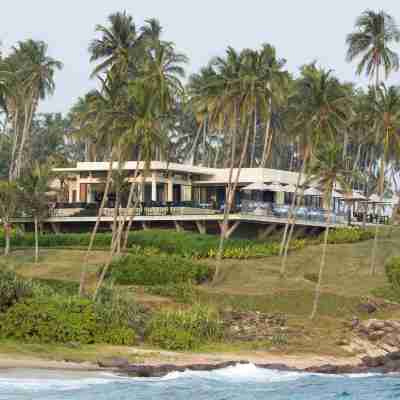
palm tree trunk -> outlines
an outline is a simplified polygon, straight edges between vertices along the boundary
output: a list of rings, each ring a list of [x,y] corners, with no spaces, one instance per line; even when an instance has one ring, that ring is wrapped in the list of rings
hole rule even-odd
[[[30,129],[35,108],[36,108],[36,101],[33,94],[29,102],[25,105],[25,109],[24,124],[21,141],[18,151],[16,165],[15,177],[19,177],[22,165],[22,160],[23,152],[27,138],[29,133],[29,129]]]
[[[4,226],[5,240],[5,246],[4,255],[7,256],[9,255],[10,251],[10,227],[8,222],[4,221],[3,226]]]
[[[225,205],[223,222],[221,228],[220,240],[216,260],[216,269],[213,281],[214,284],[217,280],[219,275],[220,267],[222,260],[225,239],[227,230],[228,230],[229,218],[230,213],[235,196],[236,191],[243,163],[246,157],[250,133],[250,125],[247,126],[246,132],[245,139],[236,175],[233,185],[231,184],[232,180],[234,163],[235,156],[236,140],[236,128],[232,140],[232,144],[231,161],[228,184],[228,190],[227,201]]]
[[[109,170],[107,176],[105,188],[101,204],[99,209],[97,218],[94,227],[92,231],[88,248],[86,252],[84,262],[82,268],[80,279],[79,296],[82,296],[84,292],[84,288],[86,280],[87,271],[88,267],[89,257],[92,250],[96,234],[101,221],[101,219],[105,206],[107,199],[109,189],[111,182],[113,163],[112,151],[111,154],[109,166]]]
[[[329,234],[330,214],[329,212],[328,217],[327,226],[325,230],[323,247],[321,259],[317,285],[316,286],[315,294],[312,311],[310,317],[310,319],[314,319],[315,316],[317,312],[320,297],[323,274],[326,263],[326,257],[328,240]]]
[[[39,242],[38,225],[38,220],[37,216],[34,216],[34,221],[35,239],[35,263],[38,263],[39,259]]]
[[[255,160],[256,143],[257,137],[257,111],[256,106],[257,108],[257,103],[256,101],[254,112],[254,123],[253,132],[252,145],[250,160],[250,168],[252,168],[254,164]]]
[[[122,250],[125,251],[127,247],[128,243],[129,235],[133,222],[135,216],[135,212],[139,203],[142,191],[140,189],[137,193],[133,207],[133,211],[129,217],[127,228],[126,228]],[[131,206],[134,193],[135,187],[138,187],[137,180],[139,172],[140,152],[139,155],[133,181],[131,184],[130,191],[128,198],[127,207],[127,211]],[[123,224],[123,228],[125,227],[126,219],[124,219]]]
[[[266,163],[267,159],[267,155],[269,143],[270,130],[271,120],[271,116],[268,116],[265,135],[264,140],[263,152],[262,157],[261,168],[265,168]]]
[[[371,258],[370,271],[371,275],[374,275],[376,271],[376,258],[378,246],[379,224],[379,218],[378,218],[377,219],[375,229],[374,240],[372,249]],[[386,154],[383,154],[381,162],[380,180],[379,187],[379,193],[381,203],[383,201],[384,189],[384,185],[385,163],[385,158]],[[379,217],[379,211],[377,216],[377,217]]]
[[[17,107],[16,109],[13,122],[13,127],[14,133],[12,149],[10,164],[9,175],[9,180],[11,181],[15,179],[14,170],[15,172],[15,161],[16,163],[15,157],[18,143],[19,135],[19,128],[18,130],[19,124],[18,126],[19,111]]]

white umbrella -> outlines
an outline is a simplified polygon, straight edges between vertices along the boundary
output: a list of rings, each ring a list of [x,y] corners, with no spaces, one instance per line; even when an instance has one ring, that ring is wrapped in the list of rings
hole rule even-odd
[[[366,197],[359,193],[360,192],[354,191],[349,195],[348,193],[343,194],[345,195],[342,197],[346,200],[352,200],[357,201],[361,200],[366,200]]]
[[[282,191],[288,193],[294,193],[296,191],[296,187],[294,185],[290,184],[289,185],[283,186],[282,187]]]
[[[372,194],[369,198],[369,200],[368,198],[369,202],[373,203],[377,203],[381,202],[381,198],[376,194]]]
[[[267,185],[267,189],[268,191],[277,192],[283,192],[284,190],[282,185],[278,183],[272,183],[269,185]]]
[[[241,189],[243,191],[268,191],[270,190],[268,186],[262,182],[256,182],[246,186]]]
[[[305,196],[321,196],[322,194],[322,192],[315,188],[309,188],[305,190],[304,193]]]

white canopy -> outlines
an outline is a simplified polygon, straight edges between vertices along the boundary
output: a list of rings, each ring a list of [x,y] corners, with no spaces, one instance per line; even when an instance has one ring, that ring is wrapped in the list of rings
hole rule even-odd
[[[322,194],[323,193],[319,190],[315,188],[311,188],[313,187],[309,188],[304,191],[304,195],[307,196],[321,196]]]
[[[241,189],[243,191],[270,191],[269,187],[265,184],[262,182],[256,182],[246,186]]]
[[[347,193],[343,193],[345,194],[341,197],[346,200],[361,201],[366,200],[366,197],[361,194],[360,193],[356,191],[352,191],[352,193],[351,194]]]
[[[368,202],[377,203],[381,202],[381,198],[376,194],[372,194],[369,198],[368,200],[370,201]]]
[[[277,192],[283,192],[284,190],[282,185],[278,183],[272,183],[266,186],[268,191]]]
[[[289,185],[283,186],[282,187],[282,191],[288,193],[294,193],[296,191],[296,187],[294,185],[290,184]]]

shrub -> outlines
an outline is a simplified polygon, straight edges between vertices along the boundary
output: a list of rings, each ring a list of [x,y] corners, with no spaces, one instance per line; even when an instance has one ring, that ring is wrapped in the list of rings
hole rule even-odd
[[[212,278],[212,271],[210,267],[189,259],[170,255],[149,256],[141,255],[130,255],[124,257],[112,264],[111,269],[111,275],[116,283],[128,285],[160,285],[181,283],[190,281],[197,283],[201,283]]]
[[[35,289],[34,284],[30,281],[18,277],[14,271],[6,269],[7,270],[0,270],[0,313],[6,311],[10,307],[17,303],[23,299],[33,296]]]
[[[185,282],[181,283],[164,285],[148,286],[145,291],[150,294],[173,298],[176,301],[184,303],[193,303],[193,301],[196,297],[196,292],[195,288],[191,282]]]
[[[400,257],[392,257],[385,265],[385,270],[387,278],[391,286],[396,292],[400,293]]]
[[[129,233],[128,246],[129,252],[136,255],[156,256],[164,253],[189,258],[201,258],[214,257],[218,248],[219,241],[219,237],[215,235],[204,235],[188,232],[178,232],[170,230],[151,230],[149,231],[138,231]],[[264,243],[250,240],[240,239],[229,239],[225,241],[223,258],[245,259],[259,257],[266,257],[278,254],[279,250],[279,246],[276,242]],[[40,247],[47,248],[66,248],[70,247],[85,248],[88,246],[90,239],[90,233],[75,234],[50,234],[40,235],[39,240]],[[14,235],[12,242],[14,247],[34,247],[34,235],[29,233],[22,235]],[[98,248],[109,248],[111,241],[111,233],[97,233],[93,247]],[[304,247],[306,243],[304,240],[297,240],[292,242],[291,246],[291,250],[297,250]],[[0,246],[4,246],[4,236],[0,235]]]
[[[354,243],[362,241],[371,239],[374,237],[374,233],[370,230],[357,227],[349,227],[347,228],[342,228],[334,229],[330,230],[328,238],[328,243],[333,244],[350,243]]]
[[[185,310],[171,311],[160,311],[154,315],[149,324],[147,331],[147,339],[152,344],[168,350],[195,350],[202,344],[211,341],[219,340],[222,336],[223,329],[217,313],[213,310],[205,306],[199,304]]]
[[[104,321],[97,311],[96,306],[91,300],[53,296],[28,299],[9,308],[0,320],[0,335],[5,338],[11,338],[29,342],[52,343],[59,343],[78,342],[83,344],[102,343],[107,343],[123,345],[130,345],[135,343],[135,332],[126,325],[108,324]]]

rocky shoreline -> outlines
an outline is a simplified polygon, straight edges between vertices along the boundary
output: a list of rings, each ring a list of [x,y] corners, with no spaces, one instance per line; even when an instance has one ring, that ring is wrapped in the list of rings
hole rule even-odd
[[[253,363],[258,368],[283,371],[317,373],[322,374],[343,374],[376,373],[382,374],[393,373],[400,373],[400,351],[376,357],[365,356],[358,365],[345,364],[341,365],[327,364],[304,368],[291,367],[282,363]],[[163,377],[172,372],[197,371],[212,371],[226,368],[242,364],[248,364],[252,361],[245,360],[227,361],[215,363],[200,363],[177,365],[179,364],[158,364],[154,365],[142,364],[129,364],[128,360],[120,359],[115,359],[105,362],[99,362],[99,367],[112,369],[121,374],[132,377],[148,378],[153,377]]]

